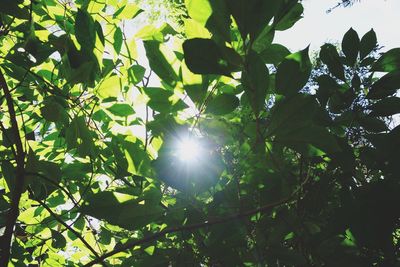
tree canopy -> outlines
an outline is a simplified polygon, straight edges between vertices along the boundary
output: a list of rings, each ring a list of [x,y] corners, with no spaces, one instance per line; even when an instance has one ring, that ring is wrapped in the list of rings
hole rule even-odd
[[[396,117],[400,111],[400,47],[381,53],[374,30],[361,34],[349,28],[340,44],[323,44],[315,60],[307,47],[300,51],[292,51],[274,41],[274,33],[291,28],[304,15],[301,0],[199,0],[169,1],[164,23],[146,18],[146,1],[88,0],[0,0],[0,168],[0,266],[357,266],[399,266],[400,230],[400,198],[399,165],[400,127]]]

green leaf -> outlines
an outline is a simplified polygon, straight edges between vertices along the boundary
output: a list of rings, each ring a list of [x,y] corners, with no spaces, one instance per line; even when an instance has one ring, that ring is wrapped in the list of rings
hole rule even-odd
[[[289,146],[300,144],[310,144],[323,151],[330,154],[341,151],[341,150],[334,136],[326,129],[324,127],[312,125],[309,125],[304,127],[299,128],[292,131],[286,131],[286,133],[282,133],[277,135],[275,139],[275,142],[283,143]]]
[[[271,112],[269,126],[268,124],[266,135],[269,136],[273,135],[277,133],[282,133],[304,127],[305,125],[309,125],[315,116],[318,109],[318,104],[313,96],[301,94],[298,94],[291,97],[282,99],[276,103]]]
[[[362,117],[364,118],[360,118],[359,122],[361,126],[365,128],[367,131],[377,133],[389,130],[385,122],[377,118],[369,117]]]
[[[246,57],[245,69],[242,73],[242,78],[241,78],[245,93],[246,93],[250,101],[250,103],[256,116],[264,109],[265,105],[266,97],[269,85],[269,73],[268,69],[265,65],[260,56],[260,55],[253,51]]]
[[[87,195],[85,199],[85,205],[81,208],[81,212],[83,213],[119,226],[129,230],[136,230],[163,217],[163,210],[160,205],[156,204],[160,201],[160,193],[158,189],[155,188],[145,192],[140,197],[136,197],[134,192],[128,192],[133,190],[107,191],[103,191]]]
[[[146,94],[151,99],[147,102],[148,106],[156,111],[164,113],[165,112],[170,112],[170,110],[173,104],[170,98],[173,94],[172,92],[161,88],[151,87],[147,87],[143,89]]]
[[[62,249],[66,247],[66,240],[64,236],[59,232],[54,230],[51,230],[52,239],[52,243],[51,243],[53,248],[57,248]]]
[[[130,105],[122,103],[118,103],[114,104],[110,107],[106,109],[116,116],[125,117],[131,115],[132,115],[135,113],[133,108]]]
[[[400,87],[400,71],[394,71],[396,72],[391,72],[387,74],[382,77],[372,85],[370,90],[367,95],[367,98],[372,99],[379,99],[388,96],[393,95]]]
[[[147,104],[149,107],[156,111],[163,113],[169,113],[178,111],[187,107],[186,104],[184,104],[182,100],[173,97],[173,92],[165,90],[165,89],[154,87],[147,87],[143,89],[145,93],[150,99]]]
[[[121,29],[119,28],[121,27],[117,27],[114,33],[113,40],[114,40],[113,43],[114,50],[115,50],[117,54],[121,54],[120,53],[122,47],[123,41],[123,34]]]
[[[329,98],[334,94],[342,90],[342,88],[336,81],[336,80],[328,75],[323,75],[319,77],[318,76],[317,80],[319,87],[317,90],[316,95],[318,100],[321,104],[321,106],[325,107],[327,103]]]
[[[385,72],[400,71],[400,48],[394,48],[383,54],[375,63],[372,67],[372,71],[380,71]]]
[[[346,33],[343,38],[342,43],[342,50],[346,57],[346,63],[350,66],[354,66],[355,62],[356,62],[359,51],[360,45],[360,40],[358,35],[356,31],[352,28],[350,28]]]
[[[96,38],[96,31],[94,22],[92,18],[88,12],[84,10],[80,9],[78,9],[75,22],[75,35],[78,41],[81,46],[82,50],[92,52],[95,46]]]
[[[297,3],[279,20],[275,27],[276,29],[277,30],[282,31],[286,30],[290,28],[298,21],[304,16],[302,16],[304,9],[302,5],[303,4]]]
[[[137,84],[143,80],[146,70],[143,66],[139,65],[132,65],[128,70],[128,76],[129,82],[133,84]]]
[[[291,95],[296,93],[304,87],[308,80],[311,72],[311,63],[308,54],[308,47],[303,50],[287,56],[278,67],[276,75],[276,93],[284,95]]]
[[[230,73],[238,69],[241,59],[239,55],[232,49],[227,47],[221,47],[217,45],[214,41],[210,39],[195,38],[187,40],[183,43],[184,56],[186,64],[190,71],[197,74],[217,74],[222,75],[231,76]],[[207,51],[206,53],[201,51]]]
[[[239,104],[239,100],[236,96],[228,94],[220,94],[222,95],[218,95],[211,100],[207,105],[206,110],[206,112],[211,113],[217,115],[223,115],[228,114],[235,110],[238,106]]]
[[[15,168],[11,162],[10,161],[2,160],[1,163],[1,167],[2,175],[4,178],[8,187],[9,191],[13,194],[15,186],[15,178],[16,172]]]
[[[121,92],[121,82],[120,78],[116,75],[113,75],[106,77],[98,86],[95,91],[96,94],[103,99],[111,97],[117,97]]]
[[[44,106],[40,107],[41,114],[47,121],[56,122],[60,122],[67,119],[67,116],[65,111],[63,107],[58,103],[54,101],[44,101]]]
[[[329,71],[336,77],[344,81],[345,81],[344,70],[344,68],[339,55],[337,51],[336,47],[331,44],[324,44],[321,48],[320,54],[320,58],[324,64],[325,63],[328,67]]]
[[[66,141],[68,149],[77,149],[78,154],[82,157],[91,156],[95,156],[95,148],[92,136],[90,130],[86,127],[85,117],[80,116],[73,119],[70,124],[66,129]]]
[[[264,62],[264,63],[277,65],[282,62],[283,59],[290,54],[290,52],[287,48],[282,45],[278,44],[271,44],[263,51],[260,54]]]
[[[178,68],[179,62],[177,59],[175,54],[171,52],[168,48],[156,41],[144,41],[144,46],[146,51],[146,55],[149,61],[149,64],[152,70],[160,77],[163,82],[165,82],[174,88],[179,79],[178,72]]]
[[[22,19],[28,20],[30,17],[30,13],[28,9],[29,8],[23,7],[18,6],[23,3],[23,1],[17,0],[1,0],[0,3],[0,12],[17,18]]]
[[[254,41],[260,33],[268,24],[275,14],[279,7],[282,1],[247,0],[238,0],[234,1],[224,0],[227,6],[233,16],[240,31],[242,38],[245,39],[249,33],[251,37]]]
[[[398,97],[391,97],[383,99],[369,107],[370,110],[372,110],[370,114],[372,116],[389,116],[394,115],[400,113],[400,98]]]
[[[274,26],[266,26],[260,33],[254,41],[251,48],[256,52],[259,53],[263,52],[272,42],[274,38],[275,34],[275,29],[272,27]]]
[[[189,16],[202,25],[209,29],[211,33],[215,34],[228,42],[230,39],[230,17],[229,13],[226,8],[224,0],[185,0],[185,4],[188,11]]]
[[[133,3],[127,3],[127,4],[118,9],[113,15],[113,18],[124,19],[132,19],[134,18],[142,12],[143,12],[143,10]]]
[[[140,141],[132,142],[125,139],[123,143],[122,141],[122,146],[124,150],[125,157],[127,161],[128,165],[127,171],[135,175],[147,176],[148,177],[153,175],[152,172],[153,171],[150,167],[150,162],[147,153],[144,151],[142,143]]]
[[[375,49],[377,45],[377,38],[375,33],[373,29],[372,29],[364,35],[361,39],[360,46],[360,58],[363,59],[373,51],[373,49]]]

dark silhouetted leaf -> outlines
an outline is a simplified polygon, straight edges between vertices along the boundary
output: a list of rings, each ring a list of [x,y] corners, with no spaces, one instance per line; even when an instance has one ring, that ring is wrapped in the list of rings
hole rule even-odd
[[[385,53],[373,64],[372,69],[374,71],[381,71],[385,72],[400,71],[400,48],[394,48]]]
[[[331,44],[326,44],[321,47],[320,56],[321,60],[327,65],[330,72],[335,76],[340,79],[344,81],[345,79],[344,72],[344,68],[338,53],[335,47]]]
[[[225,47],[219,47],[213,40],[209,39],[194,38],[187,40],[183,43],[183,46],[185,61],[190,71],[197,74],[216,74],[230,76],[230,73],[238,69],[238,65],[234,64],[239,60],[240,65],[240,57],[233,49]]]
[[[400,71],[396,71],[387,74],[382,77],[372,85],[370,90],[368,94],[367,93],[367,98],[372,99],[379,99],[388,96],[393,95],[400,87]]]
[[[89,51],[89,52],[93,51],[93,50],[95,46],[96,36],[96,32],[94,22],[92,18],[88,12],[84,10],[78,9],[76,17],[75,32],[76,37],[83,50]]]
[[[230,113],[235,110],[238,106],[239,104],[239,100],[236,96],[228,94],[220,94],[222,95],[218,95],[211,100],[208,104],[206,109],[206,113],[207,112],[217,115],[224,115]]]
[[[352,28],[350,28],[350,30],[346,32],[346,33],[343,38],[342,43],[342,50],[346,57],[346,62],[349,66],[353,66],[356,62],[360,46],[360,40],[356,31]]]
[[[360,58],[363,59],[373,51],[373,50],[377,45],[377,40],[376,35],[373,29],[372,29],[364,35],[361,39],[360,46]]]
[[[304,87],[308,80],[311,72],[311,63],[308,54],[308,47],[301,51],[292,54],[287,56],[281,63],[278,67],[276,77],[276,93],[284,95],[292,95],[296,93]]]
[[[369,108],[373,111],[369,114],[372,116],[389,116],[394,115],[400,113],[400,98],[396,97],[390,97],[381,100]]]
[[[265,65],[260,56],[260,55],[255,52],[251,52],[247,57],[245,65],[245,69],[242,73],[242,83],[244,87],[244,90],[248,97],[251,105],[256,116],[264,109],[266,98],[265,100],[269,85],[269,73],[268,69]]]
[[[272,64],[277,65],[282,62],[283,59],[290,54],[290,52],[287,48],[282,45],[278,44],[272,44],[269,46],[263,51],[260,54],[262,58],[266,64]]]

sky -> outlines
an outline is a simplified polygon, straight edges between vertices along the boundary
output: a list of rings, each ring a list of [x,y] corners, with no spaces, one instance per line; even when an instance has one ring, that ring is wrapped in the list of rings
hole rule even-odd
[[[339,7],[335,9],[330,13],[326,13],[326,11],[337,4],[340,0],[303,0],[304,12],[304,18],[297,22],[291,29],[281,32],[276,33],[274,42],[279,43],[284,45],[293,51],[303,49],[310,44],[310,51],[316,50],[326,42],[340,42],[346,31],[352,27],[357,31],[360,37],[372,28],[376,32],[379,45],[384,46],[383,51],[396,47],[400,47],[400,0],[362,0],[350,7],[346,8]]]

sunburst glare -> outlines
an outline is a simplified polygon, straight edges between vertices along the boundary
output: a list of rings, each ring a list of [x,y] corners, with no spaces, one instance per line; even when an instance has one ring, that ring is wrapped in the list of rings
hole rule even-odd
[[[201,148],[200,144],[193,138],[187,137],[183,139],[178,141],[177,146],[177,156],[180,160],[184,162],[189,163],[193,162],[199,159],[201,155]]]

